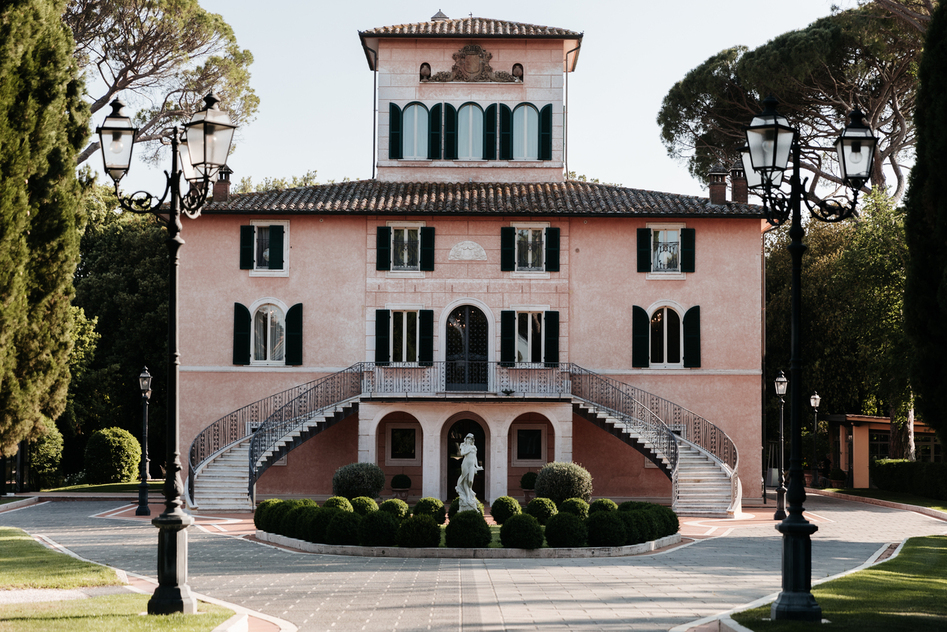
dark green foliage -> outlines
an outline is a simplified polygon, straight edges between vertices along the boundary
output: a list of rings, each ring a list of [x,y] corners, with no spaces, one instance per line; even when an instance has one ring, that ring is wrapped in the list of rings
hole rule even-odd
[[[567,462],[552,462],[544,466],[540,471],[536,480],[535,489],[537,496],[549,498],[557,505],[569,498],[580,498],[589,503],[592,492],[592,476],[586,469],[575,463]]]
[[[947,365],[943,358],[947,343],[947,258],[947,202],[943,190],[943,179],[947,169],[947,4],[939,2],[929,25],[919,72],[920,87],[914,117],[917,133],[916,160],[910,175],[910,187],[906,202],[905,228],[909,253],[904,299],[905,329],[912,348],[911,382],[916,398],[915,405],[921,419],[936,432],[942,445],[947,445],[947,410],[943,405],[943,395],[947,390]]]
[[[324,506],[319,508],[316,514],[309,520],[309,530],[307,540],[314,543],[327,543],[327,528],[336,515],[348,512],[336,507],[328,507]]]
[[[624,522],[617,511],[600,511],[595,513],[591,513],[586,521],[588,532],[587,542],[589,546],[598,547],[615,547],[624,546],[627,542],[627,534]]]
[[[528,490],[534,490],[536,482],[537,476],[537,472],[532,471],[528,471],[522,475],[520,481],[520,485],[521,489]]]
[[[410,510],[409,506],[405,501],[398,499],[390,499],[381,503],[379,510],[383,512],[390,513],[396,520],[400,524],[408,515]]]
[[[285,502],[281,499],[274,498],[265,500],[259,503],[255,509],[253,518],[256,529],[263,531],[270,531],[268,527],[268,514],[272,508]]]
[[[348,498],[340,496],[332,496],[324,502],[323,507],[332,508],[336,508],[348,512],[354,512],[354,507]]]
[[[411,485],[411,481],[410,477],[402,473],[400,473],[393,476],[391,482],[391,489],[410,489]]]
[[[364,516],[370,513],[378,510],[378,505],[374,499],[365,496],[352,499],[351,504],[355,513],[359,514],[360,516]]]
[[[399,522],[394,515],[386,511],[374,511],[363,516],[359,526],[358,536],[359,544],[363,546],[395,546]]]
[[[299,528],[301,520],[304,514],[308,513],[307,509],[316,509],[317,507],[313,501],[298,500],[288,501],[292,506],[283,516],[277,529],[277,533],[286,537],[293,538],[300,538],[305,535],[305,531],[300,532]]]
[[[485,548],[491,543],[492,533],[481,512],[467,511],[459,512],[451,518],[445,529],[446,546],[456,548]]]
[[[572,548],[585,546],[588,532],[583,519],[571,512],[562,511],[550,518],[545,527],[545,536],[548,547],[556,548]]]
[[[459,497],[455,497],[450,504],[447,515],[448,519],[452,519],[454,515],[458,513],[460,504],[460,500]],[[483,515],[485,512],[485,508],[482,502],[478,498],[477,503],[479,511]]]
[[[500,539],[503,546],[507,548],[537,549],[542,547],[544,540],[543,530],[536,518],[528,514],[519,514],[510,517],[500,528]]]
[[[46,421],[47,433],[30,443],[30,469],[31,481],[30,488],[37,490],[60,486],[63,477],[60,467],[63,448],[63,436],[54,423]]]
[[[947,463],[913,462],[902,460],[879,459],[871,463],[870,468],[871,476],[874,483],[878,488],[887,491],[911,494],[939,500],[947,500]]]
[[[545,525],[549,518],[558,513],[556,506],[550,498],[538,497],[530,501],[526,507],[525,512],[536,519],[541,525]]]
[[[570,498],[560,503],[558,508],[560,513],[564,512],[573,514],[583,520],[588,517],[590,509],[590,505],[584,500],[580,498]]]
[[[312,524],[319,514],[320,509],[316,503],[312,500],[311,504],[307,504],[302,506],[296,518],[293,537],[302,540],[308,540],[312,529]]]
[[[589,505],[589,514],[595,513],[601,511],[617,511],[618,505],[610,499],[601,498],[594,501]]]
[[[332,545],[359,545],[359,528],[362,518],[358,513],[342,511],[335,515],[328,524],[326,530],[326,543]]]
[[[441,530],[434,518],[428,514],[416,514],[402,522],[397,533],[396,540],[397,546],[408,548],[431,548],[440,546],[441,536]]]
[[[503,496],[496,499],[491,506],[491,515],[496,523],[502,525],[509,517],[522,513],[522,509],[518,500],[508,496]]]
[[[83,184],[77,179],[76,158],[89,133],[88,108],[83,98],[84,86],[73,56],[74,44],[69,29],[61,22],[64,0],[20,0],[0,4],[0,177],[0,455],[13,456],[19,441],[38,437],[44,425],[59,417],[65,408],[69,377],[69,358],[73,343],[72,279],[79,257],[78,241],[85,219],[81,204]]]
[[[283,518],[296,507],[295,501],[289,500],[284,500],[271,506],[265,511],[263,522],[265,526],[264,531],[276,534],[281,534],[280,530],[282,526]]]
[[[362,496],[368,497],[373,499],[378,497],[385,484],[385,476],[383,470],[377,465],[373,463],[353,463],[338,468],[333,477],[333,494],[351,499]]]
[[[650,505],[652,503],[648,503],[639,501],[625,501],[618,506],[618,511],[630,511]]]
[[[630,545],[637,544],[654,540],[657,536],[657,531],[654,518],[652,514],[646,510],[640,509],[625,511],[620,511],[616,513],[625,524],[627,538],[626,543]]]
[[[664,506],[655,504],[652,504],[644,511],[652,517],[656,527],[656,538],[665,537],[677,533],[680,527],[678,518],[675,512],[671,508]]]
[[[141,448],[137,440],[127,431],[120,428],[110,428],[97,431],[90,437],[85,450],[85,468],[87,481],[93,484],[127,482],[135,480],[139,467],[141,456]]]
[[[428,515],[438,524],[443,524],[446,520],[446,508],[441,500],[431,497],[425,497],[420,499],[413,509],[413,516]]]

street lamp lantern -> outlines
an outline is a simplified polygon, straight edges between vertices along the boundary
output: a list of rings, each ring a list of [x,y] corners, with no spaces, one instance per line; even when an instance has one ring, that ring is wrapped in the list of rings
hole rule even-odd
[[[236,126],[232,123],[228,114],[218,108],[219,99],[212,92],[204,97],[205,107],[194,114],[190,122],[184,126],[190,161],[199,176],[211,179],[220,168],[226,164]]]
[[[125,103],[117,98],[111,102],[112,112],[95,132],[99,135],[102,151],[105,171],[113,180],[117,187],[119,182],[127,172],[130,165],[133,146],[138,132],[137,128],[132,127],[130,118],[124,114]]]
[[[764,111],[755,117],[745,131],[753,171],[759,174],[764,184],[768,182],[771,187],[781,186],[784,171],[786,170],[796,132],[788,123],[787,119],[776,112],[777,100],[771,96],[764,99]]]
[[[785,376],[784,372],[781,370],[779,374],[775,380],[775,387],[776,393],[780,398],[784,397],[787,391],[789,381]]]
[[[740,151],[741,159],[748,189],[752,190],[761,188],[763,185],[763,177],[753,167],[748,145],[744,145]]]
[[[816,391],[814,394],[810,398],[810,403],[813,408],[817,411],[821,402],[821,398]]]
[[[850,113],[850,121],[837,140],[835,145],[842,172],[842,178],[852,189],[859,190],[870,178],[877,141],[870,128],[863,123],[864,115],[860,110],[856,109]]]
[[[140,390],[142,391],[142,395],[144,396],[151,391],[151,385],[152,377],[146,366],[144,367],[139,377]]]

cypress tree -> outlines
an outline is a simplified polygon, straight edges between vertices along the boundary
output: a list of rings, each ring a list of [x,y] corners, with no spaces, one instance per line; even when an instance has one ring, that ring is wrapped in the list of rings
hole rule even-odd
[[[76,177],[76,156],[88,137],[88,108],[82,99],[82,82],[72,56],[74,45],[70,31],[61,22],[66,0],[6,0],[0,9],[0,213],[0,452],[6,456],[15,452],[17,442],[40,435],[44,430],[43,419],[55,419],[64,409],[69,378],[68,362],[72,344],[72,278],[77,262],[83,186]]]
[[[920,85],[915,113],[917,135],[916,162],[912,170],[906,205],[905,229],[909,252],[904,304],[906,333],[913,347],[912,385],[917,398],[916,407],[922,420],[936,431],[942,444],[947,440],[947,411],[942,404],[942,398],[947,389],[947,366],[944,362],[944,354],[947,349],[947,196],[944,189],[944,175],[947,171],[947,4],[940,2],[932,17],[919,70]]]

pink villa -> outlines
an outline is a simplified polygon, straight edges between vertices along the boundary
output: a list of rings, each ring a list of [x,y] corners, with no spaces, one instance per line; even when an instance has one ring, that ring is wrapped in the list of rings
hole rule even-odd
[[[189,504],[203,511],[243,508],[265,497],[328,497],[336,468],[355,461],[376,463],[389,482],[399,472],[410,476],[409,500],[428,495],[450,501],[459,472],[459,442],[473,432],[483,468],[474,491],[486,504],[505,494],[521,498],[520,477],[552,461],[576,461],[593,473],[595,497],[659,501],[687,514],[727,516],[739,512],[742,497],[761,497],[761,208],[747,204],[743,172],[730,172],[734,201],[727,201],[727,172],[713,173],[709,199],[565,180],[567,74],[576,70],[583,34],[564,29],[480,18],[450,19],[439,12],[430,21],[371,29],[358,34],[376,85],[376,171],[374,179],[232,196],[224,174],[200,220],[186,223],[181,273],[181,441]]]

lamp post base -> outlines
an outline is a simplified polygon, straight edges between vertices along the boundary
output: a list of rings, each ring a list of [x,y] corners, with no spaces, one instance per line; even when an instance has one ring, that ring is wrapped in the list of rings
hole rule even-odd
[[[135,515],[142,516],[147,516],[151,514],[148,502],[148,494],[149,490],[147,482],[143,478],[139,488],[139,496],[138,507],[136,510]]]
[[[811,592],[811,534],[818,530],[817,526],[795,515],[788,520],[776,525],[776,529],[783,534],[782,559],[782,590],[771,608],[771,619],[776,620],[791,620],[820,622],[822,618],[822,611]]]
[[[779,486],[777,490],[777,504],[773,519],[776,520],[783,520],[787,518],[785,499],[787,490],[784,483],[782,471],[779,480]]]
[[[186,582],[187,576],[187,527],[194,522],[188,514],[178,514],[162,514],[151,521],[159,530],[158,553],[158,587],[149,601],[147,608],[148,614],[170,614],[174,613],[197,614],[197,601]]]

